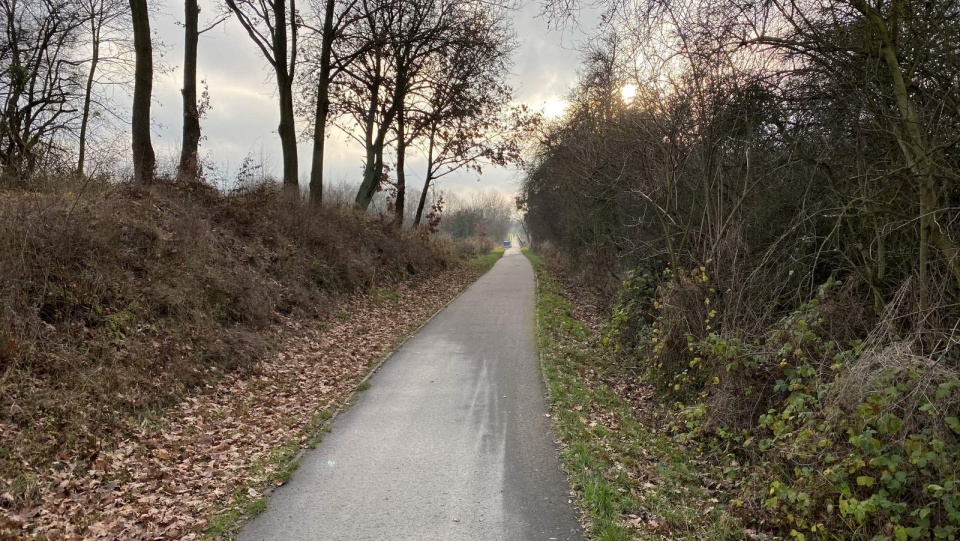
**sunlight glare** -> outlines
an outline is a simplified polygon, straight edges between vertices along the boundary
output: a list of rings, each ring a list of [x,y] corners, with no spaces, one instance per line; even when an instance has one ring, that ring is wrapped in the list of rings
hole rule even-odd
[[[565,100],[558,98],[550,98],[542,103],[540,109],[544,116],[550,119],[555,119],[565,114],[569,106],[569,105]]]
[[[633,84],[627,84],[622,86],[620,90],[621,96],[624,102],[628,103],[632,101],[637,95],[638,91],[638,87]]]

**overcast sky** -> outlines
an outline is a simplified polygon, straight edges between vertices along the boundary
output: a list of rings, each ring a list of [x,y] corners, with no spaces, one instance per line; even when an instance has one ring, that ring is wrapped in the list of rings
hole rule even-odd
[[[246,155],[265,156],[268,167],[279,176],[280,168],[280,144],[276,129],[279,117],[272,74],[258,49],[235,20],[230,21],[200,37],[198,76],[209,84],[212,109],[202,122],[204,138],[201,149],[203,156],[234,174]],[[585,40],[583,30],[550,31],[546,20],[539,16],[539,2],[529,2],[513,14],[513,23],[520,45],[514,56],[514,66],[509,80],[516,90],[517,101],[554,116],[563,112],[563,99],[574,81],[578,55],[575,48]],[[164,45],[163,60],[170,69],[158,75],[155,83],[153,112],[155,144],[160,159],[171,159],[178,154],[181,125],[182,29],[177,24],[182,18],[182,2],[165,0],[153,19],[153,29]],[[359,182],[363,158],[363,148],[335,130],[327,146],[325,180]],[[440,188],[460,194],[493,189],[510,195],[515,192],[518,179],[517,171],[485,167],[482,177],[470,171],[443,177]],[[301,182],[305,184],[309,174],[309,153],[312,141],[302,141],[299,150]],[[408,183],[422,182],[424,165],[421,157],[408,158]],[[215,2],[201,0],[201,20],[212,18],[217,8]]]

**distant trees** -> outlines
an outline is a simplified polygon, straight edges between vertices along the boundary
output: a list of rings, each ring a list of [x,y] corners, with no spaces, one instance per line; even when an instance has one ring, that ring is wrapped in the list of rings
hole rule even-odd
[[[477,237],[489,238],[495,242],[505,241],[514,223],[514,213],[513,202],[498,192],[491,191],[486,193],[476,193],[468,198],[460,198],[449,194],[445,199],[444,216],[440,224],[440,231],[458,239]]]

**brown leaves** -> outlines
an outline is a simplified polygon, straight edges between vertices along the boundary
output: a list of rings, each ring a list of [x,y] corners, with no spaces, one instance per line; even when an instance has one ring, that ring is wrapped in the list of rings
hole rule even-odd
[[[649,515],[642,513],[636,514],[630,514],[625,517],[625,524],[632,529],[650,532],[663,535],[667,535],[670,531],[668,526],[664,519],[654,515]]]
[[[24,474],[38,478],[39,506],[19,509],[9,493],[0,493],[0,538],[95,539],[196,539],[213,514],[236,503],[236,489],[243,487],[247,498],[260,498],[262,488],[283,482],[270,480],[276,467],[268,459],[275,449],[292,444],[305,445],[312,435],[312,419],[321,410],[342,405],[356,384],[391,347],[474,279],[468,270],[456,269],[421,281],[415,289],[400,285],[397,295],[358,295],[343,301],[337,314],[323,321],[286,318],[272,330],[282,345],[271,358],[262,360],[253,373],[227,375],[217,386],[193,395],[149,423],[132,423],[124,433],[115,435],[114,445],[98,444],[96,448],[76,448],[71,456],[63,456],[46,469],[38,470],[25,463]],[[3,478],[0,491],[14,482]]]

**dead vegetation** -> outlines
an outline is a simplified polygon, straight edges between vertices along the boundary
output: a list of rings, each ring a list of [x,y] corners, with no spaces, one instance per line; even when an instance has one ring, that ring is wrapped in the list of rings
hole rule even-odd
[[[103,447],[90,461],[73,456],[57,457],[49,466],[29,469],[37,480],[35,502],[0,511],[0,535],[39,539],[164,539],[229,538],[249,515],[264,508],[263,489],[285,483],[295,466],[299,451],[316,443],[332,413],[342,406],[359,381],[397,342],[469,284],[476,275],[468,268],[459,266],[408,284],[351,295],[337,303],[336,311],[319,320],[283,316],[268,335],[276,350],[245,371],[228,374],[217,384],[194,389],[183,401],[141,424],[128,423],[115,436],[117,444]]]
[[[390,285],[436,273],[452,264],[454,258],[411,233],[399,231],[387,224],[350,212],[311,208],[267,186],[223,196],[203,187],[160,184],[150,186],[102,185],[72,192],[0,193],[0,451],[0,491],[5,509],[28,506],[44,491],[43,480],[29,473],[43,470],[52,460],[91,464],[132,426],[148,426],[189,392],[231,374],[245,374],[277,344],[273,330],[281,320],[322,317],[342,295]]]

